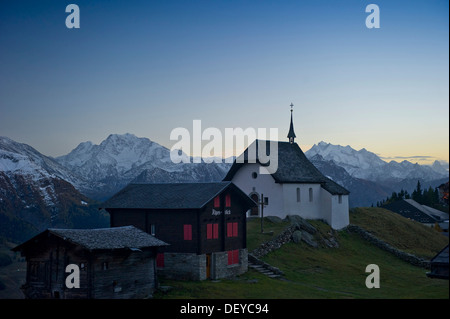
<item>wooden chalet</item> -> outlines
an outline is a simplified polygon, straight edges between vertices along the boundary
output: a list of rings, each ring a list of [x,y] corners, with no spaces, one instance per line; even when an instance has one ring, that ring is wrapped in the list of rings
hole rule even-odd
[[[183,279],[203,280],[209,278],[214,279],[228,277],[246,272],[248,267],[248,254],[246,244],[246,212],[257,204],[231,182],[215,182],[213,183],[174,183],[152,184],[130,184],[103,204],[102,208],[109,212],[111,227],[116,227],[126,225],[132,225],[156,236],[171,245],[164,248],[164,252],[159,254],[157,258],[157,264],[158,272],[170,278]]]
[[[428,277],[433,278],[445,279],[449,280],[449,245],[445,247],[431,260],[430,265],[431,270],[427,274]]]
[[[156,268],[156,260],[157,250],[168,244],[132,226],[98,229],[48,229],[29,240],[14,248],[13,251],[20,251],[22,255],[26,257],[27,265],[26,283],[21,287],[26,298],[39,298],[76,299],[81,298],[114,299],[143,298],[151,296],[157,285]],[[79,270],[79,287],[67,287],[66,280],[70,273],[66,273],[66,267],[71,264],[77,265]]]

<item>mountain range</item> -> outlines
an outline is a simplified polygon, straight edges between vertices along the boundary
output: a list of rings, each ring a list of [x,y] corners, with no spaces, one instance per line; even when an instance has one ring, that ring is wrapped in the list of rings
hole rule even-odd
[[[227,172],[230,164],[220,163],[209,164],[203,163],[184,163],[174,164],[170,158],[170,150],[146,138],[140,138],[130,134],[117,135],[112,133],[103,141],[99,145],[95,145],[90,142],[81,143],[67,155],[55,158],[57,162],[79,177],[82,182],[79,188],[81,192],[94,199],[102,200],[111,196],[129,183],[185,182],[192,181],[204,182],[221,180]]]
[[[17,142],[5,137],[0,137],[0,236],[16,242],[22,241],[49,227],[85,228],[106,226],[108,222],[107,216],[90,205],[96,203],[73,186],[75,185],[86,187],[84,182],[52,158],[43,155],[30,146]]]
[[[417,163],[412,163],[405,160],[399,163],[395,161],[386,162],[374,153],[366,150],[364,148],[358,151],[349,146],[343,146],[330,144],[323,141],[315,145],[304,153],[308,158],[322,173],[348,189],[351,194],[349,198],[349,203],[350,207],[362,206],[369,206],[391,195],[393,191],[397,192],[402,189],[406,190],[411,194],[420,180],[423,189],[430,187],[434,188],[447,181],[449,177],[448,166],[436,161],[431,165],[421,165]]]
[[[208,181],[217,181],[223,179],[231,165],[225,162],[219,163],[173,163],[170,158],[170,150],[147,138],[137,137],[132,134],[111,134],[98,145],[88,142],[82,142],[68,154],[55,158],[45,156],[30,146],[25,144],[16,142],[6,137],[0,137],[0,235],[20,241],[29,235],[48,227],[103,227],[108,225],[107,217],[94,208],[96,201],[101,201],[111,196],[129,183]],[[439,161],[429,166],[403,162],[385,162],[375,154],[364,149],[357,151],[349,146],[343,146],[320,142],[305,153],[312,163],[324,174],[348,189],[351,193],[349,198],[351,207],[358,206],[369,206],[403,188],[411,192],[419,179],[425,188],[429,186],[435,187],[448,179],[448,171]]]

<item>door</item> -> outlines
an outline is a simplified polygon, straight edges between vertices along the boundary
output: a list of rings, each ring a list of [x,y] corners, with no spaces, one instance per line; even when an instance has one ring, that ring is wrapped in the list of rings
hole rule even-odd
[[[251,209],[250,216],[258,216],[259,214],[259,206],[256,206]],[[254,193],[249,197],[254,201],[254,202],[258,204],[259,198],[258,194]]]
[[[211,278],[211,254],[206,254],[206,277],[207,279]]]

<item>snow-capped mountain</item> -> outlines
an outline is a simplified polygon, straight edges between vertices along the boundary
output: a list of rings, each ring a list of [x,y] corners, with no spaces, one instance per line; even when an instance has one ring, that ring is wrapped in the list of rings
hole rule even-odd
[[[28,176],[34,180],[38,180],[42,178],[61,178],[78,187],[82,187],[84,182],[77,176],[53,159],[42,154],[30,146],[26,144],[16,142],[6,137],[0,137],[0,171],[11,174],[18,174]]]
[[[438,162],[431,166],[415,164],[405,160],[399,163],[395,161],[385,162],[375,154],[363,148],[358,151],[348,146],[333,145],[333,144],[322,142],[314,145],[310,150],[304,153],[309,159],[318,154],[325,160],[331,161],[344,168],[352,177],[364,179],[377,182],[398,182],[405,179],[421,179],[427,181],[448,177],[448,170],[445,174],[445,168]]]
[[[55,159],[61,164],[86,181],[90,182],[90,187],[82,190],[86,195],[98,199],[104,199],[112,195],[129,183],[160,182],[212,181],[222,180],[231,164],[221,163],[206,164],[202,163],[182,163],[173,163],[170,157],[170,150],[147,138],[142,138],[128,133],[123,135],[111,134],[98,145],[88,142],[83,142],[68,154]]]
[[[5,237],[14,240],[24,240],[36,232],[49,227],[64,227],[89,225],[96,219],[97,211],[87,207],[92,201],[78,191],[69,181],[83,185],[85,184],[80,179],[54,160],[40,153],[29,145],[19,143],[5,137],[0,137],[0,237]],[[83,214],[94,217],[89,221],[78,219]],[[96,226],[101,225],[94,222]]]

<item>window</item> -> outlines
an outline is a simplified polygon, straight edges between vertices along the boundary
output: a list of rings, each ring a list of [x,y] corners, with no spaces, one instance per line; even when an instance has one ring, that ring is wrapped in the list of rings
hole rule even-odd
[[[341,204],[342,202],[342,195],[338,195],[338,203]]]
[[[313,200],[313,189],[311,188],[309,188],[309,201],[312,202]]]
[[[218,196],[217,195],[214,199],[214,208],[220,208],[220,197]]]
[[[185,224],[184,226],[183,224],[183,228],[184,240],[192,240],[192,225],[189,224]]]
[[[230,194],[226,194],[225,199],[225,207],[231,207],[231,198]]]
[[[229,222],[231,223],[227,223],[227,237],[238,237],[238,223],[236,222]]]
[[[232,250],[227,252],[228,256],[228,265],[239,264],[239,250]]]
[[[103,262],[102,265],[102,270],[107,270],[109,267],[108,262]]]
[[[218,223],[213,223],[215,224],[207,224],[207,239],[218,239],[218,232],[219,226],[218,228]]]
[[[164,266],[164,253],[158,253],[156,259],[156,267],[163,268]]]
[[[297,202],[300,202],[300,188],[296,188],[296,190]]]
[[[150,227],[150,234],[153,236],[155,236],[155,224],[151,224]]]
[[[257,178],[258,174],[256,172],[252,172],[252,178],[255,179]]]

